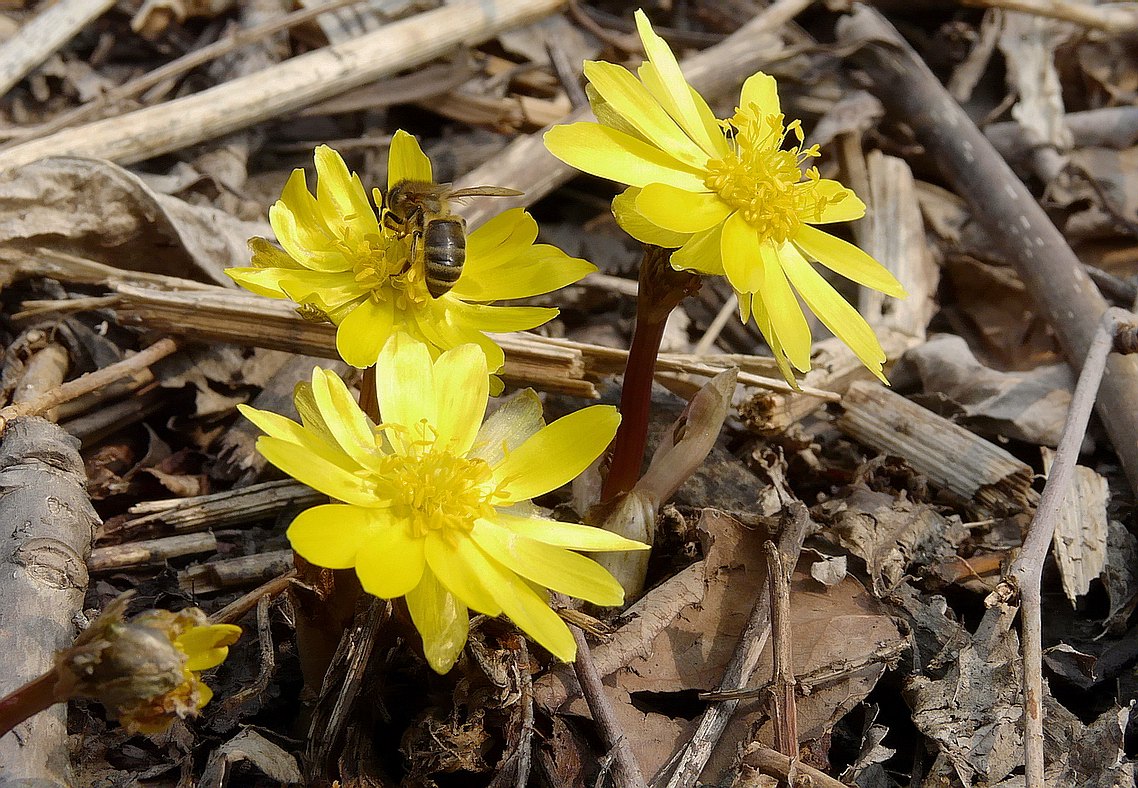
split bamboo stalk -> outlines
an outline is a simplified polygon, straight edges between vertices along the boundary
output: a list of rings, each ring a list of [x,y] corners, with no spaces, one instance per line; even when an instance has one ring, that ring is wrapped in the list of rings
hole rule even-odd
[[[866,6],[857,6],[854,12],[838,23],[838,42],[849,51],[847,58],[870,75],[878,97],[890,112],[907,123],[958,192],[969,203],[978,222],[985,227],[994,245],[1014,264],[1029,293],[1055,331],[1072,368],[1079,371],[1108,305],[1064,238],[1028,190],[922,60],[885,18]],[[1096,409],[1109,435],[1133,490],[1138,490],[1138,408],[1138,357],[1114,355],[1109,359]]]
[[[0,154],[0,172],[49,156],[70,155],[94,157],[129,164],[174,151],[271,119],[438,57],[459,46],[480,43],[503,30],[522,25],[558,10],[565,0],[462,0],[416,15],[341,44],[327,46],[263,70],[163,104],[65,130],[12,147]]]
[[[1034,507],[1038,502],[1038,495],[1031,487],[1033,473],[1030,467],[999,447],[938,415],[875,383],[862,383],[852,385],[843,400],[844,412],[835,424],[840,430],[859,442],[880,451],[903,458],[909,465],[935,483],[971,502],[983,511],[993,514],[1013,513]]]
[[[17,33],[0,47],[0,97],[4,95],[26,75],[44,62],[63,45],[90,23],[114,6],[116,0],[62,0],[40,13],[33,19],[21,27]]]

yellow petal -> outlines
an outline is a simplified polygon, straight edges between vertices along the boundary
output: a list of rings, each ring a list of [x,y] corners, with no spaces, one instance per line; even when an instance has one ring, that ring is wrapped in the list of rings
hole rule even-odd
[[[256,447],[266,460],[291,477],[331,497],[344,502],[366,507],[380,507],[387,504],[376,497],[371,486],[359,477],[313,453],[301,449],[295,444],[271,437],[258,438]]]
[[[490,589],[490,585],[501,580],[502,570],[492,565],[490,560],[472,540],[465,536],[430,530],[425,541],[425,555],[428,566],[441,584],[469,608],[491,616],[499,615],[503,610]]]
[[[362,234],[379,232],[378,219],[368,200],[367,193],[357,174],[350,172],[339,153],[327,145],[322,145],[315,148],[314,157],[317,174],[317,202],[322,208],[329,225],[335,222],[351,224],[356,232]]]
[[[571,662],[576,656],[576,645],[566,625],[556,613],[550,608],[546,599],[534,592],[525,581],[509,572],[503,572],[502,582],[495,585],[495,591],[500,595],[503,612],[523,631],[561,661]]]
[[[799,390],[799,386],[796,380],[780,338],[774,330],[770,316],[761,293],[748,294],[749,303],[756,323],[771,349],[773,357],[783,377],[795,390]],[[743,303],[742,296],[739,303]]]
[[[294,551],[306,560],[318,566],[333,569],[346,569],[355,566],[360,549],[376,532],[393,529],[391,516],[387,510],[364,508],[341,504],[327,504],[306,509],[297,516],[288,527],[287,536]]]
[[[509,261],[484,272],[480,270],[481,261],[475,262],[475,270],[471,271],[472,264],[477,258],[468,257],[465,272],[450,293],[456,298],[468,301],[491,301],[529,297],[550,292],[578,281],[586,275],[597,270],[595,265],[584,260],[571,257],[555,246],[543,244],[537,244],[527,248],[522,254],[516,256]]]
[[[372,529],[367,538],[360,546],[355,563],[356,573],[364,590],[368,593],[384,599],[391,599],[405,595],[419,584],[424,573],[425,563],[425,539],[412,537],[405,522],[393,520],[384,527]]]
[[[453,297],[448,293],[444,297],[430,301],[425,307],[414,312],[415,328],[428,344],[436,348],[436,352],[470,343],[477,344],[486,356],[488,371],[495,372],[499,371],[504,363],[504,352],[493,340],[485,335],[482,328],[456,314],[456,311],[469,305]]]
[[[739,292],[756,292],[763,284],[763,263],[760,248],[760,241],[757,230],[745,221],[741,212],[737,212],[729,217],[724,223],[721,235],[721,258],[725,273],[733,289]]]
[[[374,365],[381,349],[392,332],[394,321],[394,310],[391,302],[365,298],[339,324],[336,337],[337,351],[346,363],[358,368],[366,368]]]
[[[474,271],[489,270],[510,261],[534,243],[538,234],[538,226],[532,216],[523,208],[512,208],[498,214],[470,233],[467,238],[467,257],[464,276]]]
[[[487,404],[489,393],[489,380],[484,352],[476,345],[466,344],[443,353],[434,363],[434,384],[437,401],[437,419],[438,445],[457,455],[464,455],[470,449],[480,428]]]
[[[264,238],[254,237],[249,239],[248,244],[251,254],[251,263],[254,268],[271,268],[304,269],[301,265],[275,244]]]
[[[874,332],[861,315],[837,293],[834,289],[801,255],[791,244],[787,244],[779,252],[785,271],[801,298],[825,326],[836,336],[846,343],[867,368],[883,381],[887,383],[882,371],[886,356]]]
[[[594,123],[581,122],[572,124],[555,126],[544,134],[545,145],[552,154],[567,164],[581,171],[629,185],[641,187],[654,182],[665,183],[684,189],[695,191],[704,191],[703,174],[699,169],[686,165],[654,146],[622,132]]]
[[[683,246],[671,255],[670,263],[677,270],[687,270],[709,275],[725,275],[722,254],[722,238],[723,224],[718,224],[708,230],[691,236]]]
[[[758,72],[747,79],[742,87],[739,108],[744,112],[748,112],[755,108],[760,118],[765,118],[771,115],[781,115],[781,109],[777,89],[777,83],[774,78],[762,72]]]
[[[343,382],[335,373],[315,367],[312,373],[311,390],[324,423],[340,448],[362,466],[366,466],[374,460],[376,443],[370,420],[365,416],[356,401]]]
[[[762,247],[763,266],[763,282],[761,290],[764,306],[768,311],[774,335],[782,346],[790,363],[803,372],[809,370],[812,341],[811,332],[800,305],[789,284],[777,253],[772,244],[764,243]]]
[[[429,425],[436,425],[437,418],[434,375],[431,355],[426,345],[401,331],[392,335],[381,352],[376,367],[376,382],[381,421],[385,423],[413,427],[425,420]],[[394,431],[389,431],[387,436],[397,444],[404,438]]]
[[[702,232],[724,221],[734,210],[715,193],[705,191],[695,192],[686,191],[664,184],[649,184],[642,189],[636,201],[636,210],[651,223],[666,230],[685,234]]]
[[[189,670],[199,672],[215,667],[223,662],[228,654],[228,647],[236,642],[242,633],[240,627],[228,624],[215,624],[202,626],[194,626],[176,638],[176,645],[188,656],[184,667]]]
[[[903,287],[887,269],[858,247],[809,225],[801,225],[791,241],[804,255],[819,262],[831,270],[853,281],[897,298],[904,298],[907,294]]]
[[[498,464],[506,454],[519,446],[545,426],[540,399],[532,389],[525,389],[514,394],[504,401],[486,418],[478,432],[474,446],[467,455],[472,458],[482,459],[492,466]]]
[[[269,411],[261,411],[245,405],[238,405],[238,410],[256,426],[267,434],[292,446],[296,452],[314,454],[326,463],[337,466],[349,474],[359,470],[359,464],[339,448],[329,432],[323,434],[310,430],[283,416]]]
[[[533,582],[557,592],[600,605],[615,606],[623,604],[624,592],[619,582],[605,569],[596,562],[574,552],[520,536],[485,520],[479,520],[470,534],[483,550],[508,569]]]
[[[551,546],[586,552],[601,552],[650,549],[649,545],[634,541],[601,528],[585,525],[558,521],[537,517],[523,517],[499,510],[494,517],[495,524],[519,536],[539,541]]]
[[[213,690],[204,683],[199,681],[197,685],[198,694],[197,707],[199,710],[209,703],[214,696]]]
[[[253,267],[236,267],[225,269],[224,273],[241,286],[257,295],[272,298],[286,298],[284,291],[280,289],[279,282],[283,272],[278,269],[268,269]]]
[[[427,568],[418,585],[406,594],[406,602],[413,622],[422,637],[425,656],[432,669],[441,674],[447,673],[455,663],[468,637],[468,624],[469,620],[467,607],[441,585],[433,573]]]
[[[544,324],[557,316],[559,312],[557,308],[539,307],[515,307],[478,304],[455,301],[450,305],[448,316],[454,325],[482,332],[495,332],[504,333],[531,329]]]
[[[598,122],[602,125],[633,137],[647,144],[652,144],[639,131],[612,107],[597,91],[594,86],[586,82],[585,86],[586,96],[589,103]]]
[[[820,179],[815,186],[817,196],[826,202],[818,217],[804,217],[806,221],[814,224],[850,221],[862,218],[865,214],[866,208],[864,202],[855,195],[853,191],[843,186],[837,181],[826,179]]]
[[[494,480],[504,484],[506,496],[503,502],[509,503],[531,499],[557,488],[575,478],[602,453],[614,437],[621,418],[614,406],[595,405],[569,414],[541,429],[494,467]]]
[[[635,14],[637,28],[649,61],[640,68],[639,73],[646,87],[668,113],[688,135],[710,157],[719,157],[727,154],[727,145],[717,125],[709,125],[708,118],[711,114],[705,103],[688,84],[674,55],[664,40],[654,32],[643,10],[637,10]]]
[[[680,248],[691,238],[690,234],[679,233],[661,228],[646,219],[636,208],[636,202],[642,189],[635,187],[630,187],[613,199],[612,204],[613,213],[619,226],[635,239],[644,243],[659,246],[663,248]]]
[[[433,178],[430,160],[422,151],[416,139],[408,133],[400,129],[394,134],[389,151],[388,166],[388,190],[403,180],[432,183]]]
[[[634,75],[625,68],[607,62],[587,61],[584,65],[584,73],[589,82],[608,105],[652,144],[675,159],[694,168],[704,168],[709,158],[708,153],[697,145],[674,121],[656,99]]]

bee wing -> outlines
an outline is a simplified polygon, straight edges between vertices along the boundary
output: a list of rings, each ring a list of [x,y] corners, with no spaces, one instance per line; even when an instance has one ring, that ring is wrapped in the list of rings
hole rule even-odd
[[[524,192],[509,188],[492,186],[481,186],[457,190],[449,193],[447,196],[451,199],[460,199],[478,196],[492,196],[503,197],[522,196]]]

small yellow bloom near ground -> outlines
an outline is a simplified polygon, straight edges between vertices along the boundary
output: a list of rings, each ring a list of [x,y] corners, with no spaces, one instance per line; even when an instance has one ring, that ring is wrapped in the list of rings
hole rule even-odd
[[[626,69],[606,62],[586,62],[589,99],[599,123],[582,122],[553,128],[545,136],[546,147],[561,160],[581,170],[631,186],[612,203],[617,220],[626,231],[643,242],[677,250],[670,259],[674,268],[727,277],[738,297],[742,321],[754,317],[788,382],[794,382],[791,366],[805,372],[810,368],[811,335],[799,299],[860,358],[881,380],[885,354],[870,326],[814,269],[812,260],[855,282],[895,297],[905,297],[904,288],[886,269],[860,249],[813,226],[861,218],[866,205],[839,182],[822,178],[807,162],[818,155],[817,146],[803,149],[800,122],[785,123],[774,78],[760,72],[746,80],[734,117],[718,121],[702,97],[688,85],[670,48],[652,29],[642,10],[635,17],[647,57],[635,76]],[[798,144],[784,147],[789,134]]]
[[[194,715],[211,700],[213,693],[200,677],[201,672],[220,665],[228,656],[228,647],[237,641],[241,633],[239,626],[210,623],[199,608],[188,608],[176,613],[164,610],[147,610],[126,622],[123,615],[129,595],[117,599],[58,659],[59,695],[90,697],[102,703],[128,730],[149,733],[164,731],[175,718]]]
[[[443,674],[453,666],[468,636],[468,608],[492,616],[504,614],[561,661],[575,658],[575,643],[564,622],[550,609],[545,588],[602,605],[621,605],[624,593],[617,581],[595,562],[572,551],[647,550],[647,546],[593,527],[534,517],[529,501],[572,480],[601,454],[614,436],[620,417],[612,406],[591,406],[544,425],[537,396],[527,390],[509,399],[483,423],[489,384],[485,357],[475,344],[461,345],[432,359],[427,346],[402,332],[391,337],[378,358],[376,373],[381,425],[371,423],[337,375],[316,367],[310,384],[298,387],[295,400],[302,424],[269,412],[242,407],[242,412],[268,435],[256,444],[264,457],[292,477],[342,502],[308,509],[295,519],[287,532],[295,552],[320,567],[355,570],[366,592],[387,599],[405,596],[411,617],[423,640],[425,654],[432,668]]]
[[[304,170],[295,170],[268,216],[282,249],[262,238],[251,238],[252,266],[226,271],[235,281],[254,292],[274,298],[289,298],[301,306],[301,313],[337,324],[337,348],[344,361],[362,369],[373,365],[387,338],[397,331],[407,332],[429,346],[433,358],[446,349],[473,342],[484,349],[491,374],[502,368],[503,352],[485,333],[523,330],[542,325],[558,314],[554,308],[490,306],[488,302],[543,294],[575,282],[596,267],[547,244],[535,244],[537,224],[524,209],[509,209],[469,234],[464,272],[452,290],[436,299],[428,293],[421,268],[409,261],[410,237],[382,222],[383,194],[373,189],[374,208],[359,177],[348,170],[340,154],[326,145],[315,150],[316,194],[309,193]],[[389,188],[403,180],[433,182],[431,163],[410,134],[397,131],[389,152]]]

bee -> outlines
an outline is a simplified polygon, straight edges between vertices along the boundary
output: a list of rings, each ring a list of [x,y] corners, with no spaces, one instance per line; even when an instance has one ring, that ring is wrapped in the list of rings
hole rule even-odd
[[[423,181],[401,180],[388,191],[385,219],[386,226],[411,235],[411,265],[422,264],[427,290],[433,298],[438,298],[453,288],[461,275],[466,257],[466,225],[464,219],[450,210],[449,201],[478,196],[521,196],[523,192],[508,188],[485,186],[451,190],[450,184],[439,184]]]

